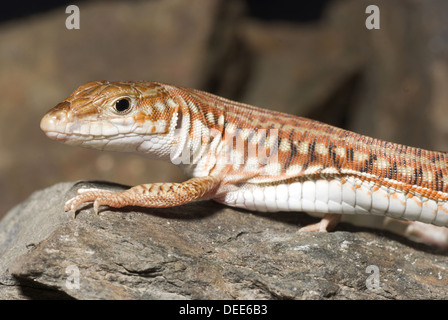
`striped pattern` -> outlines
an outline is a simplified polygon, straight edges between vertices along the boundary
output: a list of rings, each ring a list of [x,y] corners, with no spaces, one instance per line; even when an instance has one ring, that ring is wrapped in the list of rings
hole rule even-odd
[[[68,143],[101,149],[140,152],[159,159],[169,160],[178,165],[192,178],[213,177],[219,181],[208,197],[229,205],[263,211],[301,211],[327,213],[388,215],[396,218],[420,221],[444,226],[448,225],[448,176],[447,153],[419,149],[371,138],[309,119],[263,109],[225,99],[205,92],[154,82],[114,82],[99,81],[86,84],[75,91],[72,95],[49,112],[40,125],[49,137]],[[120,113],[113,107],[118,99],[127,99],[130,103],[130,109]],[[77,201],[94,201],[95,195]],[[118,206],[114,203],[105,201],[107,205]],[[139,199],[138,206],[146,203]]]

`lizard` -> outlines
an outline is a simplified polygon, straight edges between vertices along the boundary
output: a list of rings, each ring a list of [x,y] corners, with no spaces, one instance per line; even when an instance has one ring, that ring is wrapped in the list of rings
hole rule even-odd
[[[71,145],[104,150],[139,153],[158,160],[169,161],[181,168],[190,179],[180,183],[156,183],[142,184],[120,192],[94,188],[80,188],[76,196],[66,202],[64,210],[76,214],[79,206],[92,201],[94,212],[98,214],[101,205],[116,208],[131,206],[164,208],[182,205],[193,201],[211,199],[226,205],[256,211],[288,211],[305,212],[322,218],[319,222],[300,228],[300,232],[329,231],[341,221],[341,217],[366,219],[368,225],[371,218],[380,217],[382,227],[393,221],[400,221],[397,233],[440,247],[448,248],[448,153],[422,149],[376,139],[310,119],[257,107],[223,98],[203,91],[150,81],[111,81],[91,81],[76,89],[71,95],[45,114],[40,123],[41,128],[49,138]]]

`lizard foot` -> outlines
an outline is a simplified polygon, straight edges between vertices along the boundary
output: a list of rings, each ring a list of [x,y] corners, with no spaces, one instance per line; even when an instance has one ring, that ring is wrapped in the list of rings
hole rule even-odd
[[[448,250],[448,228],[444,227],[437,226],[416,221],[405,221],[397,220],[392,218],[386,217],[381,228],[403,236],[413,241],[427,244],[438,248],[444,250]]]
[[[83,204],[87,202],[93,202],[93,205],[95,214],[99,214],[99,206],[110,203],[111,198],[116,198],[120,192],[112,192],[107,190],[92,188],[82,188],[78,190],[78,195],[72,198],[65,203],[64,210],[67,212],[71,212],[75,218],[76,216],[76,212],[79,207]]]
[[[324,232],[332,230],[340,221],[341,217],[341,215],[337,214],[327,214],[317,223],[308,225],[304,227],[300,228],[298,232],[302,233],[303,232]]]

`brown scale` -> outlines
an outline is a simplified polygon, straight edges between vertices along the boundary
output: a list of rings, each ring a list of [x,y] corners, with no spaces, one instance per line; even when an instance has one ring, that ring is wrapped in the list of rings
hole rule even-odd
[[[289,152],[280,151],[279,158],[282,163],[284,173],[291,165],[300,164],[305,171],[308,166],[319,165],[324,168],[332,167],[339,171],[345,169],[355,170],[359,179],[372,181],[379,185],[386,185],[407,192],[418,193],[434,199],[441,199],[440,192],[448,193],[448,185],[442,180],[448,173],[445,152],[429,151],[393,143],[361,135],[308,119],[263,109],[232,101],[196,90],[179,88],[173,90],[175,94],[180,91],[189,94],[198,106],[213,106],[225,113],[226,121],[235,124],[239,128],[265,129],[272,127],[279,128],[279,138],[291,140]],[[299,154],[295,142],[309,142],[309,148],[306,155]],[[316,152],[316,147],[318,143],[323,143],[328,151],[325,155]],[[361,153],[367,156],[363,161],[356,161],[355,153]],[[425,180],[424,172],[432,172],[432,181]],[[397,169],[402,166],[411,166],[411,173]],[[337,153],[336,149],[342,147],[347,153],[343,156]],[[283,174],[280,178],[290,179],[295,177],[287,177]],[[375,177],[366,177],[365,174],[369,174]],[[380,161],[386,162],[382,165],[378,165]]]
[[[448,184],[443,181],[448,172],[445,152],[429,151],[375,139],[308,119],[259,108],[229,100],[204,92],[151,82],[125,82],[111,83],[101,81],[84,84],[76,93],[60,105],[76,100],[79,112],[83,114],[95,112],[95,109],[83,108],[87,104],[81,100],[97,96],[98,102],[120,96],[123,92],[133,92],[139,101],[138,107],[143,111],[136,117],[137,121],[162,119],[169,120],[175,110],[167,106],[167,99],[171,97],[180,107],[182,112],[190,112],[191,120],[198,119],[209,128],[212,127],[223,133],[225,125],[216,123],[223,114],[227,125],[231,123],[238,129],[279,129],[277,148],[283,139],[290,141],[289,151],[279,151],[279,156],[282,166],[282,174],[277,177],[269,177],[273,180],[290,179],[304,177],[303,171],[293,176],[286,176],[286,170],[296,164],[302,166],[302,170],[314,166],[337,169],[340,177],[353,175],[363,180],[373,181],[378,185],[390,186],[408,192],[421,194],[437,200],[448,196],[439,194],[448,192]],[[145,113],[146,108],[150,108],[157,100],[167,108],[162,112]],[[186,102],[191,101],[199,110],[194,114],[180,101],[179,96]],[[308,142],[307,154],[300,153],[297,147],[302,142]],[[413,169],[409,172],[397,169],[405,164]],[[213,114],[214,124],[206,117],[207,112]],[[317,145],[325,145],[325,152],[317,151]],[[344,173],[343,170],[354,170],[355,174]],[[342,156],[338,151],[339,147],[346,151]],[[365,155],[361,160],[358,155]],[[245,155],[247,161],[247,151]]]

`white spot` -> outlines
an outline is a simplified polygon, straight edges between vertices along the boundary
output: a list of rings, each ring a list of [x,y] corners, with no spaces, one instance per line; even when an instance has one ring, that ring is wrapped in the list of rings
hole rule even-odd
[[[226,138],[226,139],[233,138],[236,132],[236,125],[232,123],[228,123],[225,130]]]
[[[374,162],[374,166],[375,166],[380,170],[387,170],[388,166],[389,168],[389,163],[384,159],[382,158],[380,158]]]
[[[192,114],[198,113],[199,112],[198,108],[193,102],[189,101],[187,103]]]
[[[218,125],[222,125],[226,122],[225,121],[224,115],[221,114],[218,118]]]
[[[215,119],[214,115],[212,114],[214,113],[208,112],[207,111],[206,117],[209,122],[214,123]]]
[[[345,157],[346,153],[346,149],[342,147],[339,147],[335,148],[335,153],[340,157]]]
[[[369,159],[369,155],[365,153],[359,151],[355,151],[353,157],[354,161],[363,162]]]
[[[153,106],[155,110],[161,113],[165,112],[166,111],[166,107],[165,106],[162,102],[158,101],[155,101]]]
[[[307,142],[301,142],[300,144],[299,142],[297,149],[298,153],[305,154],[307,154],[309,149],[309,143]]]
[[[325,145],[324,143],[317,143],[315,147],[315,152],[324,156],[328,154],[328,149]]]
[[[286,170],[286,174],[288,175],[293,176],[300,174],[302,170],[302,166],[300,165],[291,165],[293,166],[289,166]]]
[[[287,152],[290,151],[290,143],[288,139],[282,139],[280,143],[279,150],[283,152]]]
[[[270,163],[264,167],[264,170],[267,175],[276,176],[280,175],[281,173],[281,168],[282,170],[281,164],[277,163]]]
[[[430,184],[433,181],[434,177],[432,172],[428,170],[423,170],[423,180],[428,181]]]
[[[168,98],[166,102],[167,104],[170,108],[174,108],[178,107],[178,104],[174,102],[175,101],[170,98]]]

